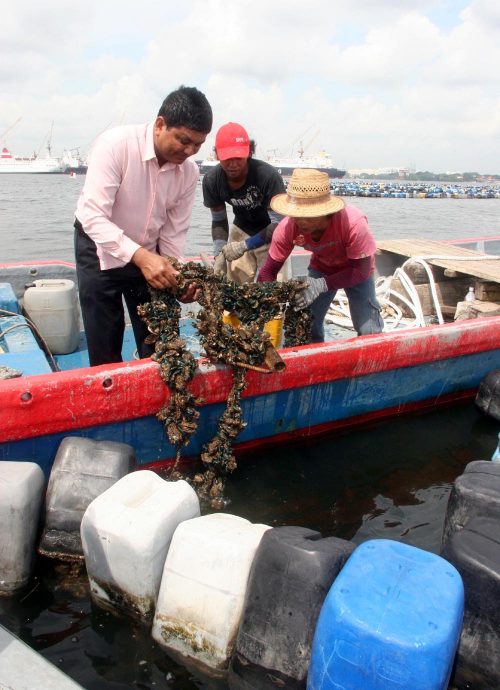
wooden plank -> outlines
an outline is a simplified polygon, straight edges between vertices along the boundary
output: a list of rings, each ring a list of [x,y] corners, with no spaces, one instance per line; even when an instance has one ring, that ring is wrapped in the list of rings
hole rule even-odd
[[[473,319],[486,316],[496,316],[500,315],[500,304],[489,302],[476,301],[472,302],[467,302],[463,301],[458,303],[457,306],[455,316],[455,320]]]
[[[379,251],[397,254],[407,258],[414,257],[423,258],[427,263],[454,271],[460,274],[468,275],[492,282],[500,283],[500,257],[490,258],[479,258],[487,256],[483,253],[473,250],[446,244],[441,242],[419,238],[412,239],[384,240],[377,240],[377,247]]]

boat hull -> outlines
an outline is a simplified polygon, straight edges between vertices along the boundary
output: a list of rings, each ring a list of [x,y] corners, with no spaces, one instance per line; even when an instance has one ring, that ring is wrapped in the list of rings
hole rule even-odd
[[[235,451],[290,442],[300,437],[308,438],[377,420],[473,398],[482,379],[490,370],[500,367],[500,317],[492,317],[314,345],[281,351],[286,370],[268,375],[249,371],[247,388],[243,395],[243,415],[247,425],[235,445]],[[69,435],[79,435],[98,440],[114,440],[129,443],[134,447],[139,463],[145,466],[172,460],[176,454],[155,414],[170,396],[160,376],[158,365],[150,360],[141,361],[18,378],[0,382],[0,460],[31,460],[49,472],[61,439]],[[214,435],[233,380],[229,368],[201,362],[190,387],[201,401],[198,430],[182,454],[187,458],[198,457],[203,445]]]

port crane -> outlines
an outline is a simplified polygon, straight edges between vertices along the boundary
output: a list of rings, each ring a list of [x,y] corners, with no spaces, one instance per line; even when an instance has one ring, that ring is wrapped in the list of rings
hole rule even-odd
[[[0,135],[0,142],[2,146],[6,146],[6,135],[19,123],[22,118],[23,117],[18,117],[16,121],[4,130]]]

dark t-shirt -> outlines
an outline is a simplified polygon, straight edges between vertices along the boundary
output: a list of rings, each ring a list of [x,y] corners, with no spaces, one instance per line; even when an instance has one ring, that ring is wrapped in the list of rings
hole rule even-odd
[[[233,190],[229,188],[226,176],[220,164],[204,175],[202,184],[204,205],[210,209],[227,203],[232,206],[234,214],[234,224],[249,235],[254,235],[269,225],[271,221],[268,212],[269,202],[274,195],[286,192],[282,177],[272,165],[251,157],[248,161],[248,172],[246,181],[241,188]]]

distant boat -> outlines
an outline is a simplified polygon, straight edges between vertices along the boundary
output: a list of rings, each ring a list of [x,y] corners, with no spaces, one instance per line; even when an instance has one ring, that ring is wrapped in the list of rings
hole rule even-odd
[[[291,175],[294,169],[301,168],[305,168],[316,169],[327,173],[330,178],[341,178],[345,176],[346,171],[335,167],[330,155],[326,151],[321,151],[314,155],[305,155],[303,148],[299,148],[296,156],[284,157],[273,155],[268,156],[264,160],[277,168],[281,175],[286,177]]]
[[[65,167],[65,172],[79,174],[86,174],[87,170],[87,163],[85,158],[81,156],[78,147],[73,149],[66,149],[63,151],[62,162]]]
[[[35,155],[31,157],[21,157],[13,156],[8,148],[4,146],[1,153],[0,160],[0,174],[5,173],[25,173],[38,174],[61,173],[65,172],[65,167],[61,159],[55,157],[49,156],[43,158]]]
[[[345,176],[346,171],[335,167],[329,154],[323,151],[313,156],[306,156],[301,147],[295,157],[283,157],[272,155],[267,156],[261,159],[275,167],[282,176],[286,177],[291,175],[294,169],[301,168],[308,168],[320,170],[327,173],[330,178],[341,178]],[[200,169],[200,174],[205,174],[219,162],[216,158],[210,156],[202,161],[197,161]]]

